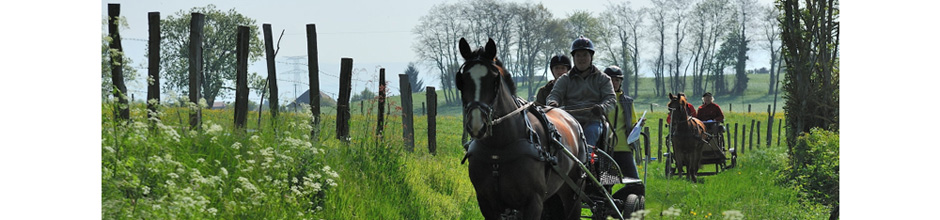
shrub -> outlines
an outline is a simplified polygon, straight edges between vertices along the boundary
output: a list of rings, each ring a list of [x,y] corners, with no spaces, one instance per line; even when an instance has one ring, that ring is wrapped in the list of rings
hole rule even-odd
[[[805,198],[821,204],[832,206],[837,206],[839,202],[839,134],[837,133],[817,128],[813,128],[810,133],[803,134],[798,139],[790,154],[788,165],[781,170],[780,180],[791,185],[801,191]]]

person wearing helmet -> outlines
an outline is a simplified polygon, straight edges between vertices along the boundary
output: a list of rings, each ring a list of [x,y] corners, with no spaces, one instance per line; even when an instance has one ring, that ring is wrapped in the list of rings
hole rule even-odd
[[[632,144],[628,144],[626,140],[632,130],[638,119],[635,112],[632,97],[623,94],[622,87],[622,83],[624,76],[622,70],[617,66],[613,65],[602,71],[610,77],[617,98],[616,101],[615,109],[608,114],[608,118],[612,129],[610,140],[613,151],[612,157],[617,163],[624,176],[636,179],[640,179],[639,178],[634,159],[634,150],[636,143]]]
[[[592,64],[595,51],[594,46],[590,39],[581,36],[572,43],[571,54],[574,61],[574,67],[566,74],[558,78],[546,101],[549,106],[563,106],[582,126],[587,143],[591,145],[603,144],[598,142],[603,131],[604,116],[612,109],[616,102],[615,94],[609,77]]]
[[[549,81],[549,82],[538,90],[535,101],[537,105],[546,105],[546,100],[549,94],[553,88],[556,80],[560,77],[568,72],[571,68],[571,60],[565,55],[559,54],[552,57],[549,63],[549,67],[555,79]]]

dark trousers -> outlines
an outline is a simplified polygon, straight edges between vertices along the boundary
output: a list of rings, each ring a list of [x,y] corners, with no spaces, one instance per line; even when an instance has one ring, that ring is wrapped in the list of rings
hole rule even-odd
[[[625,177],[629,177],[639,179],[637,170],[633,155],[633,152],[618,152],[616,150],[612,156],[619,166],[621,171]]]

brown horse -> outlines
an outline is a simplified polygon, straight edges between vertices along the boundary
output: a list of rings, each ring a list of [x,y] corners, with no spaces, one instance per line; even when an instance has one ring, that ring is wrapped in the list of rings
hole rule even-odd
[[[564,175],[580,183],[581,170],[575,168],[576,162],[560,153],[561,147],[565,147],[583,160],[586,146],[582,138],[580,125],[572,116],[560,110],[546,112],[546,116],[561,137],[559,141],[563,146],[554,145],[549,133],[534,113],[527,108],[531,104],[525,104],[515,97],[515,84],[496,56],[496,45],[490,38],[485,47],[472,51],[464,38],[459,41],[460,54],[465,60],[455,77],[456,87],[461,92],[464,115],[464,129],[473,137],[467,151],[469,177],[474,187],[481,212],[486,219],[497,219],[511,216],[526,219],[541,219],[544,208],[548,216],[575,219],[580,215],[580,203],[573,188],[565,185]],[[551,197],[551,202],[545,203]]]
[[[685,167],[687,178],[693,182],[697,182],[696,176],[701,164],[702,152],[706,143],[704,139],[706,136],[705,124],[698,119],[690,116],[686,111],[687,101],[685,96],[674,96],[670,92],[669,97],[671,101],[668,104],[672,120],[670,124],[670,135],[675,155],[676,166],[680,176],[682,173],[683,167]]]

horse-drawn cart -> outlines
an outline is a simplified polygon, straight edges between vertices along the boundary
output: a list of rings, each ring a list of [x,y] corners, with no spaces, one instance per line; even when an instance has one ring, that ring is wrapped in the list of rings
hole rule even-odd
[[[601,219],[607,219],[607,216],[618,217],[618,210],[621,217],[626,218],[630,218],[631,214],[636,211],[645,209],[645,181],[624,176],[617,163],[607,152],[612,152],[612,146],[605,146],[601,145],[593,151],[598,155],[596,159],[588,163],[590,171],[597,176],[599,183],[604,186],[603,189],[595,189],[598,187],[584,187],[585,191],[589,191],[589,200],[583,202],[582,208],[587,208],[591,210],[592,216],[581,216],[582,218]],[[650,152],[649,135],[640,131],[645,118],[645,114],[639,119],[631,133],[626,139],[627,143],[632,145],[642,136],[644,139],[643,156],[642,161],[648,163],[650,156]],[[616,209],[612,208],[608,201],[601,192],[610,195],[613,199],[613,205]],[[613,192],[614,186],[623,184],[623,187]],[[645,170],[647,166],[644,164],[644,179],[646,174]],[[640,149],[635,149],[638,153]]]
[[[708,137],[704,138],[707,142],[704,146],[700,163],[703,168],[707,165],[714,165],[715,172],[698,172],[698,174],[707,175],[713,175],[725,170],[730,169],[735,167],[737,163],[737,151],[733,148],[727,148],[724,142],[723,129],[720,122],[703,122],[709,128],[707,132]],[[663,156],[665,163],[665,174],[667,177],[690,172],[682,172],[676,165],[676,160],[673,145],[671,138],[666,138],[666,152]]]

